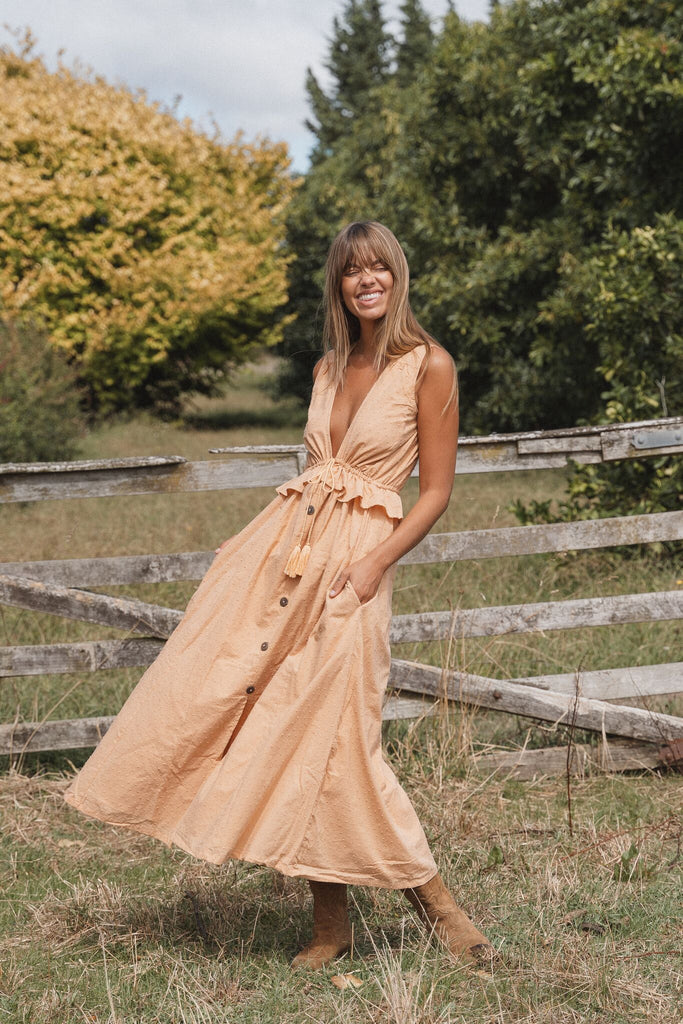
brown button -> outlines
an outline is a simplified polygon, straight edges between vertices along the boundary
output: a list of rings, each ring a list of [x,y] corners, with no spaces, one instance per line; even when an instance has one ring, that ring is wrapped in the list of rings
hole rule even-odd
[[[254,686],[250,686],[246,688],[246,693],[249,694],[253,693],[255,689],[255,687]]]
[[[307,509],[307,513],[308,515],[312,515],[315,511],[315,509],[313,505],[309,505]]]
[[[286,597],[281,597],[279,602],[282,607],[284,607],[288,605],[288,598]]]
[[[268,648],[268,642],[266,642],[264,641],[261,645],[261,649],[262,651],[266,651]]]

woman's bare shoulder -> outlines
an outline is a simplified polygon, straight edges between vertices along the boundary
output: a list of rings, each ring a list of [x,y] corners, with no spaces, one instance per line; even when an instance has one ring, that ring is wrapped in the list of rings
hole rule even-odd
[[[433,342],[429,344],[429,357],[424,375],[423,382],[430,381],[434,382],[439,381],[445,381],[452,382],[456,369],[454,361],[452,357],[444,347],[439,344]]]

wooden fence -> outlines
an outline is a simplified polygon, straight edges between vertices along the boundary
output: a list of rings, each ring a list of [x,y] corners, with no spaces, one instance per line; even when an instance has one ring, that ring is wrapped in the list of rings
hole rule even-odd
[[[683,692],[683,662],[510,679],[494,679],[393,659],[389,691],[384,710],[384,719],[411,718],[433,713],[440,699],[492,708],[557,724],[564,723],[630,741],[602,743],[600,757],[603,766],[622,769],[682,763],[683,755],[683,719],[613,702]],[[90,592],[89,587],[201,579],[211,562],[214,552],[0,563],[0,603],[124,630],[127,637],[111,640],[0,648],[0,677],[86,672],[150,664],[183,615],[177,609]],[[232,458],[191,463],[178,456],[0,466],[0,503],[273,486],[301,472],[306,458],[303,446],[269,445],[210,450]],[[502,635],[683,618],[683,590],[393,616],[390,636],[392,643]],[[457,474],[554,468],[573,462],[594,463],[683,452],[683,417],[656,421],[460,439]],[[400,561],[404,564],[431,563],[679,540],[683,538],[683,511],[573,522],[430,535]],[[12,756],[25,752],[95,746],[112,718],[99,718],[0,725],[0,753]],[[554,749],[497,755],[481,762],[524,777],[566,766],[567,754]],[[574,750],[573,769],[581,771],[592,755],[588,747]]]

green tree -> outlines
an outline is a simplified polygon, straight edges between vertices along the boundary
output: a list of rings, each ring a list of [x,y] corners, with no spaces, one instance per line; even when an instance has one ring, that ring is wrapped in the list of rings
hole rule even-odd
[[[29,322],[22,323],[0,320],[0,462],[19,462],[50,461],[68,459],[76,454],[78,437],[84,425],[80,414],[75,372],[51,343],[47,335]]]
[[[325,94],[310,72],[306,86],[314,118],[309,125],[316,137],[311,168],[287,211],[287,244],[295,258],[289,270],[289,311],[295,319],[285,328],[284,354],[287,358],[277,387],[306,401],[310,393],[311,368],[320,351],[322,320],[320,305],[324,262],[331,239],[347,221],[380,218],[394,228],[400,221],[399,208],[412,203],[412,194],[398,198],[403,186],[396,151],[400,135],[410,132],[411,111],[421,100],[417,83],[424,69],[422,59],[432,51],[430,22],[418,1],[402,4],[402,33],[398,41],[391,39],[383,21],[380,3],[355,0],[346,4],[342,20],[336,19],[327,64],[331,77],[330,91]]]
[[[371,215],[374,190],[371,178],[384,135],[385,107],[383,90],[390,79],[391,40],[384,23],[380,3],[375,0],[348,0],[341,18],[335,18],[326,66],[331,76],[329,92],[325,93],[309,69],[307,79],[307,92],[314,119],[307,123],[316,138],[310,170],[288,209],[286,219],[288,248],[295,258],[289,269],[289,312],[295,319],[286,326],[283,352],[287,358],[277,386],[280,391],[295,394],[304,402],[310,394],[311,369],[319,353],[322,323],[320,308],[324,262],[330,242],[345,221]]]
[[[409,89],[432,55],[435,41],[430,18],[418,0],[403,0],[400,6],[400,15],[401,33],[395,47],[395,75],[398,86]]]
[[[325,95],[310,67],[307,72],[306,87],[314,118],[306,123],[317,138],[312,157],[313,164],[331,155],[335,144],[346,132],[355,119],[371,116],[376,109],[376,88],[389,78],[389,65],[392,40],[385,27],[379,0],[347,0],[342,18],[335,17],[329,51],[325,65],[332,77],[331,92]]]
[[[551,298],[563,288],[561,269],[571,259],[584,262],[614,227],[630,230],[651,225],[659,212],[682,212],[681,167],[671,126],[683,123],[683,89],[681,85],[683,8],[660,0],[519,1],[493,10],[490,25],[466,25],[453,15],[447,18],[426,77],[424,104],[414,112],[413,134],[424,143],[397,148],[404,190],[413,190],[418,218],[406,217],[402,234],[420,255],[415,305],[428,326],[451,350],[461,366],[464,428],[477,432],[567,425],[601,415],[603,385],[598,354],[579,307],[554,305]]]
[[[583,263],[568,257],[561,269],[562,285],[548,304],[546,313],[564,318],[569,310],[581,317],[585,333],[594,346],[603,390],[601,422],[625,422],[683,414],[683,223],[670,214],[656,216],[654,226],[623,231],[612,226]],[[567,496],[557,511],[548,504],[514,506],[521,522],[602,517],[615,514],[657,512],[678,509],[683,501],[683,463],[677,455],[643,460],[625,460],[612,463],[573,466],[568,482]]]

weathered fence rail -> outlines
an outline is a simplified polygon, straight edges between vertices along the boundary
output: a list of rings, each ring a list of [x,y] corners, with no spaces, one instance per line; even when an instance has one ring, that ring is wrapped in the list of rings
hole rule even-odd
[[[670,591],[541,603],[398,615],[392,617],[390,636],[391,644],[436,640],[470,638],[632,623],[683,619],[683,591]],[[78,591],[65,595],[63,588],[38,589],[39,601],[33,600],[33,581],[0,576],[0,602],[33,610],[42,610],[107,626],[119,624],[130,632],[152,633],[155,637],[166,638],[182,616],[182,612],[140,602],[86,594],[81,605]],[[160,645],[157,639],[129,639],[0,647],[0,677],[70,672],[89,667],[114,668],[148,665],[156,656]],[[680,675],[680,665],[674,665],[671,672],[660,672],[660,681],[668,687],[673,681],[674,689],[658,690],[653,679],[651,692],[677,692],[675,685]],[[634,680],[642,674],[643,666],[626,670],[600,670],[597,674],[607,682],[609,672],[632,672]],[[633,693],[615,692],[614,697],[639,696],[648,691],[634,689]],[[552,676],[558,682],[566,676]],[[100,600],[95,603],[89,599],[94,596]]]
[[[612,668],[502,680],[438,670],[434,667],[393,659],[390,687],[400,693],[387,697],[384,719],[416,717],[434,712],[440,700],[458,701],[557,723],[567,722],[602,734],[630,738],[629,746],[611,744],[602,761],[614,767],[652,766],[679,760],[683,719],[613,702],[683,692],[683,663]],[[129,634],[119,639],[0,648],[0,678],[92,671],[150,665],[183,615],[181,611],[135,600],[93,593],[83,588],[201,579],[212,561],[214,552],[186,553],[0,563],[0,603],[115,628]],[[211,451],[234,456],[230,461],[188,462],[179,456],[0,466],[0,503],[274,486],[303,470],[305,458],[303,446],[264,445]],[[683,591],[667,591],[393,616],[390,637],[393,644],[683,619]],[[556,468],[573,461],[587,463],[683,452],[683,417],[648,422],[460,439],[457,473],[471,473]],[[424,564],[679,540],[683,538],[683,511],[556,524],[431,534],[401,560],[402,564]],[[95,745],[112,720],[106,717],[33,723],[17,722],[0,725],[0,754]],[[558,756],[551,751],[526,751],[499,758],[500,765],[525,777],[534,771],[554,771]],[[577,771],[591,761],[589,752],[575,753]]]
[[[233,461],[211,461],[189,462],[181,456],[152,456],[140,458],[54,463],[0,464],[0,503],[110,496],[133,494],[218,490],[276,485],[302,471],[306,457],[303,445],[262,445],[210,450],[217,454],[223,453],[241,456]],[[683,452],[683,417],[605,426],[573,428],[550,431],[461,438],[458,447],[457,474],[481,473],[564,467],[571,460],[581,463],[592,463]]]
[[[500,528],[429,535],[400,560],[400,564],[424,564],[544,553],[679,540],[683,535],[683,511],[562,523]],[[18,574],[37,580],[52,580],[66,585],[101,586],[200,579],[207,570],[215,552],[188,552],[168,555],[149,555],[18,563],[0,563],[0,571],[6,574]]]

